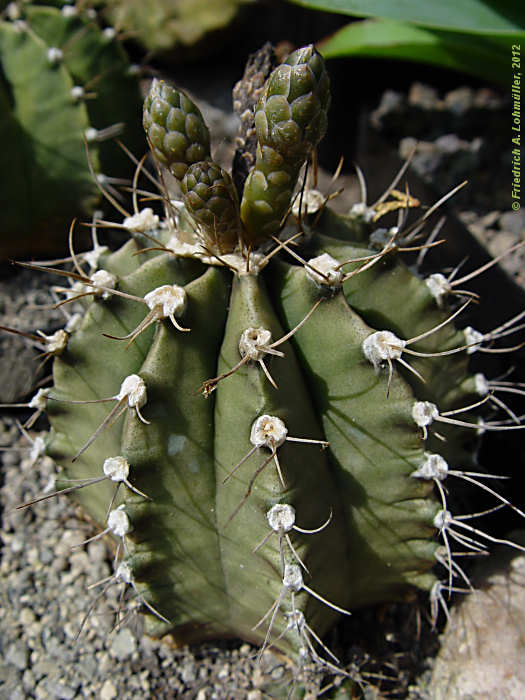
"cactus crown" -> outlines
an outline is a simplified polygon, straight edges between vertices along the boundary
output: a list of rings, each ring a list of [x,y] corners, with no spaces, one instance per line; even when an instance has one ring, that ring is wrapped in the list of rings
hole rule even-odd
[[[313,664],[325,671],[335,669],[318,640],[338,616],[365,604],[402,598],[410,587],[441,592],[438,565],[444,566],[446,586],[463,571],[453,559],[452,542],[483,549],[482,534],[451,515],[442,480],[452,474],[468,480],[479,429],[520,429],[518,417],[478,424],[475,411],[485,409],[492,395],[479,396],[480,381],[468,373],[468,353],[482,350],[512,330],[523,314],[487,334],[456,330],[453,320],[463,315],[469,301],[456,309],[444,309],[444,295],[454,301],[452,283],[436,297],[432,286],[402,263],[403,251],[413,248],[428,215],[408,226],[404,210],[397,229],[373,231],[385,205],[356,205],[348,215],[335,215],[320,194],[303,189],[291,214],[299,171],[326,130],[330,86],[321,56],[310,46],[294,52],[258,86],[251,130],[257,136],[250,170],[240,193],[230,176],[211,160],[209,132],[198,109],[184,93],[155,80],[144,104],[144,126],[154,156],[179,180],[182,200],[174,202],[166,195],[166,218],[162,221],[148,208],[124,219],[131,238],[119,251],[99,255],[95,267],[107,274],[103,281],[84,270],[93,253],[75,256],[76,273],[62,271],[80,288],[66,294],[84,305],[82,320],[69,323],[65,344],[39,339],[53,359],[54,387],[34,406],[49,413],[52,428],[47,447],[70,477],[89,479],[75,494],[91,515],[115,535],[119,543],[115,576],[130,583],[144,604],[152,633],[174,632],[182,641],[233,635],[268,647],[269,643],[295,657],[297,674]],[[402,209],[414,204],[397,192]]]

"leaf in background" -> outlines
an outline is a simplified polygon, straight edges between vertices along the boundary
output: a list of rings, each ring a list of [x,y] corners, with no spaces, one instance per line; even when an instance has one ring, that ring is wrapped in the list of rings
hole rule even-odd
[[[438,3],[421,2],[421,0],[404,0],[400,1],[386,0],[292,0],[298,4],[308,8],[361,17],[377,17],[420,25],[431,28],[459,32],[499,35],[521,33],[525,25],[525,11],[520,3],[507,0],[489,2],[482,0],[442,0]]]
[[[510,69],[509,48],[511,42],[518,42],[523,39],[523,34],[510,35],[503,40],[499,37],[483,38],[471,35],[423,28],[388,20],[366,20],[347,25],[329,38],[319,43],[318,48],[326,59],[345,56],[363,56],[383,58],[392,58],[434,64],[475,75],[486,80],[507,84]]]

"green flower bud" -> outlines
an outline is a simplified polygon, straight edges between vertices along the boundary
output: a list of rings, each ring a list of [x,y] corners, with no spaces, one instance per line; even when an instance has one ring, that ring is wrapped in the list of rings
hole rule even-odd
[[[221,253],[230,252],[234,249],[238,241],[240,224],[239,215],[239,206],[236,191],[230,176],[216,164],[210,161],[202,161],[190,165],[181,182],[181,188],[184,204],[193,217],[201,226],[206,237],[214,249]]]
[[[300,168],[326,132],[328,107],[330,102],[329,81],[321,56],[312,45],[292,53],[285,62],[276,68],[269,77],[258,103],[255,116],[255,125],[259,147],[255,164],[246,181],[241,206],[241,218],[244,225],[246,242],[253,245],[278,232],[287,213]]]
[[[182,180],[189,165],[210,158],[210,138],[208,129],[198,108],[186,95],[161,81],[155,79],[144,102],[143,125],[155,155],[161,163],[165,165],[176,178]]]

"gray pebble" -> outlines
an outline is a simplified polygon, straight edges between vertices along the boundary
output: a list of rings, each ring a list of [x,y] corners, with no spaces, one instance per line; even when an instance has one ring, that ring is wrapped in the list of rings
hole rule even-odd
[[[47,685],[48,691],[52,697],[58,700],[72,700],[76,694],[76,690],[59,682],[48,681]]]
[[[35,690],[35,697],[39,700],[47,700],[52,697],[49,693],[47,689],[47,685],[45,681],[41,681],[37,686]]]
[[[117,697],[118,693],[117,694],[117,689],[111,680],[107,679],[103,684],[100,692],[100,696],[101,700],[113,700]]]
[[[196,677],[195,668],[194,664],[190,663],[186,663],[182,668],[180,672],[181,677],[184,683],[188,684],[193,682]]]
[[[437,90],[430,86],[419,83],[414,83],[411,87],[409,92],[408,99],[409,104],[419,106],[428,109],[435,109],[439,107],[440,102]]]
[[[504,213],[499,220],[499,225],[502,230],[508,231],[520,236],[525,233],[525,211],[522,209],[518,211],[509,211]]]
[[[18,688],[14,688],[9,695],[9,700],[26,700],[26,696],[23,690],[24,689]]]
[[[127,628],[123,628],[117,632],[112,641],[110,651],[111,655],[121,661],[131,657],[136,650],[136,641],[130,630]]]
[[[32,670],[37,680],[41,679],[44,677],[51,676],[56,670],[56,663],[49,659],[43,659],[32,666]]]
[[[459,116],[463,114],[473,107],[474,101],[474,93],[471,88],[464,86],[448,92],[445,97],[445,105],[451,112]]]
[[[17,642],[17,643],[10,645],[7,649],[5,656],[5,660],[10,664],[14,665],[17,669],[22,670],[26,669],[28,662],[28,658],[29,654],[27,646],[22,642]]]

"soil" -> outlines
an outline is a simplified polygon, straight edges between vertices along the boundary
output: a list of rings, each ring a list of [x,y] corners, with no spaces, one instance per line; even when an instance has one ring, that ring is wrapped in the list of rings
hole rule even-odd
[[[133,594],[120,603],[121,585],[114,585],[97,601],[98,588],[88,587],[109,575],[112,556],[111,544],[101,539],[81,549],[70,548],[97,532],[67,499],[49,499],[26,511],[13,510],[16,505],[53,488],[55,468],[49,457],[31,458],[28,439],[20,434],[14,420],[26,418],[25,411],[2,409],[0,440],[4,467],[1,582],[0,637],[0,697],[12,700],[58,698],[136,698],[259,699],[270,697],[265,688],[288,672],[282,659],[266,651],[261,666],[255,663],[256,650],[242,642],[231,641],[180,649],[143,635],[140,618],[133,611]],[[449,220],[442,231],[450,244],[448,252],[428,256],[428,266],[452,267],[468,254],[467,271],[525,239],[525,214],[510,209],[509,98],[485,87],[461,87],[445,92],[417,82],[404,92],[385,91],[373,106],[362,106],[360,135],[354,157],[365,172],[369,186],[369,201],[373,201],[390,181],[417,138],[419,145],[408,175],[410,192],[429,205],[466,178],[470,183],[446,207]],[[433,629],[425,596],[414,594],[408,601],[357,611],[324,640],[369,698],[407,698],[423,700],[439,699],[440,680],[432,677],[445,618]],[[64,323],[59,312],[44,308],[52,302],[46,276],[6,267],[0,289],[0,324],[32,332],[36,327],[49,334]],[[488,330],[496,317],[505,319],[525,308],[525,252],[512,254],[471,288],[484,292],[487,303],[480,328]],[[0,401],[25,402],[49,370],[20,336],[1,335]],[[207,102],[202,107],[220,151],[215,157],[226,162],[231,156],[237,125],[234,116]],[[519,472],[524,465],[515,440],[490,441],[482,453],[497,466],[501,449]],[[360,198],[357,180],[349,164],[336,186],[346,188],[333,205],[343,211]],[[497,698],[525,697],[515,668],[505,668]],[[331,694],[333,680],[319,678],[311,697]],[[488,697],[470,688],[468,693],[445,696],[475,700]],[[499,519],[494,526],[498,534],[520,523]],[[78,639],[78,628],[89,606],[95,606]],[[34,440],[46,426],[41,418],[30,438]],[[115,629],[115,610],[127,618]],[[320,190],[328,184],[330,177],[325,171],[320,180]],[[512,693],[505,685],[507,677],[515,684]]]

